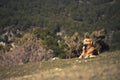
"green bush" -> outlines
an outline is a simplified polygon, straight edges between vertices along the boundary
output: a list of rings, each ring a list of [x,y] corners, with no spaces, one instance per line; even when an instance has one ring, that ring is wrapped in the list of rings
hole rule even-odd
[[[58,56],[64,53],[63,48],[64,47],[59,47],[57,42],[59,38],[52,32],[49,31],[51,30],[44,28],[43,28],[37,27],[39,28],[35,28],[34,27],[33,32],[36,36],[38,38],[42,39],[44,43],[44,45],[47,45],[45,46],[48,50],[51,49],[53,50],[53,56]],[[62,56],[61,55],[61,57],[62,57]]]

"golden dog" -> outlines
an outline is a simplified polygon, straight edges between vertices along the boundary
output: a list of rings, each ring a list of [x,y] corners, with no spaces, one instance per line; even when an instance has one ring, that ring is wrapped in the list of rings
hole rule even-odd
[[[83,40],[83,45],[84,45],[82,49],[82,52],[79,58],[86,58],[91,57],[96,57],[94,56],[93,56],[93,52],[95,49],[95,48],[92,44],[92,39],[87,38]]]

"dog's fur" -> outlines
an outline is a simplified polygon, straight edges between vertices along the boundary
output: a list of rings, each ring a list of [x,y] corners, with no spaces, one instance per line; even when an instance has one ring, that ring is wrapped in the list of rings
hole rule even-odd
[[[82,52],[79,58],[87,58],[91,56],[92,55],[93,55],[94,50],[95,52],[95,48],[92,44],[92,39],[86,38],[88,39],[84,39],[83,41],[83,45],[84,45],[82,49]]]

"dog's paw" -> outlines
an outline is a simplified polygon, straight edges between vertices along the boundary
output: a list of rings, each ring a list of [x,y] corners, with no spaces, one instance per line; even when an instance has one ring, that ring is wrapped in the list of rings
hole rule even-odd
[[[90,58],[97,57],[95,55],[91,55],[89,56]]]

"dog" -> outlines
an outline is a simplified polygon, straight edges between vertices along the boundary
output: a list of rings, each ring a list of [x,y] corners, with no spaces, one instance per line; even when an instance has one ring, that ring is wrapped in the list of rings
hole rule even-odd
[[[86,58],[91,57],[95,57],[93,54],[93,53],[96,49],[92,44],[92,39],[88,38],[87,38],[83,40],[83,46],[81,56],[80,54],[79,58]]]

